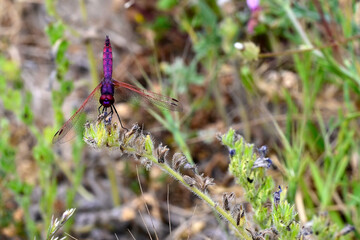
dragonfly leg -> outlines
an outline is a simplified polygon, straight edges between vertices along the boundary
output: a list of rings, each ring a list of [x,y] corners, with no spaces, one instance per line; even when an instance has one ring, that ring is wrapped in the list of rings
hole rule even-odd
[[[100,110],[102,106],[101,104],[98,109],[98,115],[102,114],[101,113]]]
[[[115,109],[114,110],[119,120],[121,127],[126,130],[129,131],[129,129],[125,128],[122,123],[118,113],[114,105],[111,105],[111,109]]]

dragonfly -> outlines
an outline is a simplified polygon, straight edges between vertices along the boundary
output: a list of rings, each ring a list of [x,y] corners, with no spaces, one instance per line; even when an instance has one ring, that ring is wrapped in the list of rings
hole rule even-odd
[[[177,99],[165,96],[139,88],[127,83],[116,80],[112,78],[113,61],[112,54],[112,49],[109,37],[106,35],[103,51],[103,70],[104,76],[102,80],[95,88],[85,100],[80,107],[64,124],[55,134],[52,140],[53,144],[66,142],[72,139],[75,135],[69,134],[72,130],[83,129],[84,127],[83,115],[89,114],[96,107],[100,116],[101,112],[109,115],[110,119],[115,112],[122,128],[128,130],[123,125],[115,106],[117,99],[127,100],[132,97],[143,102],[150,103],[161,108],[173,111],[182,111],[182,105]],[[97,104],[95,99],[99,99]],[[115,97],[115,92],[117,97]]]

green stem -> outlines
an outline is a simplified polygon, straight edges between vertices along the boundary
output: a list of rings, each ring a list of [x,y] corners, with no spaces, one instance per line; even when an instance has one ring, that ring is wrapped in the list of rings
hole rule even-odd
[[[86,7],[85,0],[80,0],[80,7],[82,18],[85,22],[87,19],[87,12]]]
[[[106,166],[107,174],[110,182],[112,197],[113,203],[115,207],[120,205],[121,203],[119,195],[120,197],[120,195],[117,184],[116,177],[116,173],[114,168],[110,161],[107,161]]]
[[[92,88],[94,88],[99,84],[97,68],[96,62],[93,50],[90,42],[86,42],[86,49],[89,61],[90,68],[90,72],[92,80]]]

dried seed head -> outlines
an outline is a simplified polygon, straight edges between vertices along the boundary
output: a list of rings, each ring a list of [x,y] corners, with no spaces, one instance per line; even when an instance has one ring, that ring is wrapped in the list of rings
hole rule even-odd
[[[245,223],[245,210],[244,210],[242,205],[240,204],[235,204],[231,212],[232,217],[236,220],[238,226],[243,226]]]
[[[253,240],[265,240],[265,238],[263,236],[262,232],[258,232],[254,230],[251,230],[247,228],[245,228],[250,234]]]
[[[144,157],[140,157],[140,163],[145,166],[146,170],[147,170],[149,171],[152,166],[152,160],[151,162],[148,158]]]
[[[226,211],[230,211],[231,205],[231,203],[235,197],[235,195],[232,191],[231,193],[224,193],[223,196],[223,207]]]
[[[187,163],[187,160],[185,156],[180,153],[175,153],[173,156],[172,162],[173,168],[175,171],[179,171],[180,167]]]
[[[240,212],[237,214],[236,221],[237,226],[241,225],[240,224],[241,217],[241,213]]]
[[[243,208],[241,204],[235,204],[232,209],[231,214],[233,218],[237,218],[236,217],[240,212],[241,214],[242,208]]]
[[[143,136],[139,135],[141,136],[136,136],[136,138],[134,138],[131,142],[131,144],[135,150],[138,154],[143,154],[145,150],[145,143],[146,139]]]
[[[355,227],[351,225],[346,225],[340,232],[336,233],[335,237],[336,239],[341,237],[342,236],[349,234],[351,232],[355,231]]]
[[[52,217],[48,231],[47,239],[53,239],[53,237],[58,230],[66,223],[73,214],[74,213],[76,209],[74,208],[71,209],[69,209],[64,212],[60,220],[56,218],[55,219],[53,215]]]
[[[157,160],[158,158],[158,163],[164,163],[165,161],[166,156],[169,150],[170,149],[166,146],[163,146],[161,142],[160,144],[157,148],[156,150]]]
[[[208,186],[215,185],[214,180],[213,178],[205,177],[204,185],[203,190],[206,191],[208,187]]]
[[[194,186],[196,183],[196,181],[192,178],[186,175],[185,176],[184,174],[183,179],[190,187],[194,187]]]
[[[200,190],[205,191],[207,190],[208,186],[216,184],[213,181],[215,180],[212,178],[207,177],[203,177],[203,174],[200,175],[195,175],[195,179],[198,187],[199,187]]]
[[[230,205],[229,200],[226,195],[225,193],[223,196],[223,208],[227,211],[231,210],[230,209]]]
[[[138,125],[139,124],[134,124],[132,128],[127,132],[125,133],[125,137],[128,138],[134,134],[137,133],[140,128]]]
[[[184,169],[188,169],[192,170],[195,174],[198,174],[197,166],[195,164],[193,165],[189,163],[187,163],[183,165]]]

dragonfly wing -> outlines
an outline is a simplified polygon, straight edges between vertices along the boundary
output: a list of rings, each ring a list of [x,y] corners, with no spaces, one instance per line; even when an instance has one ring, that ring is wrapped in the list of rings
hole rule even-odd
[[[177,99],[164,96],[147,90],[138,88],[130,84],[118,81],[113,79],[113,81],[115,88],[119,91],[122,96],[122,98],[129,97],[133,97],[138,100],[143,100],[161,108],[167,109],[173,111],[179,111],[179,112],[183,111],[182,105],[181,104]]]
[[[71,131],[74,130],[81,130],[84,128],[85,120],[84,114],[89,111],[94,109],[99,106],[99,102],[97,105],[95,101],[98,101],[100,95],[100,91],[99,91],[102,85],[102,81],[90,94],[82,104],[80,108],[73,114],[71,118],[64,123],[64,124],[55,134],[52,141],[53,144],[59,143],[63,143],[68,141],[75,137],[75,132]]]

